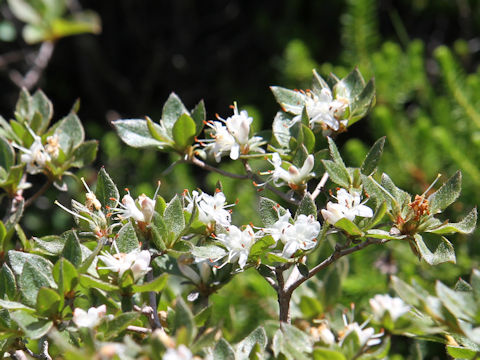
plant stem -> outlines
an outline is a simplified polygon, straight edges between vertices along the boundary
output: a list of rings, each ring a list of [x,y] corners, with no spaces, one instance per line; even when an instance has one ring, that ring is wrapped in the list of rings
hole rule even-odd
[[[26,208],[30,206],[35,200],[46,192],[49,188],[53,182],[50,178],[35,194],[26,200],[24,204],[24,208]]]
[[[162,329],[162,327],[158,314],[156,296],[155,292],[152,291],[148,293],[149,299],[149,304],[152,309],[151,320],[151,324],[152,330],[158,329]],[[150,270],[147,274],[147,280],[148,282],[153,281],[153,270]]]
[[[249,179],[249,175],[242,175],[233,173],[226,171],[223,170],[210,165],[195,157],[193,157],[189,159],[191,163],[203,169],[214,172],[218,173],[227,177],[233,178],[236,179]]]

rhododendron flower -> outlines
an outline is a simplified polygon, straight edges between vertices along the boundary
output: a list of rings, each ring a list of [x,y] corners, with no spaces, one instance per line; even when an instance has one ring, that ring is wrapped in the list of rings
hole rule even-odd
[[[282,240],[283,242],[287,241],[285,236],[287,228],[292,226],[291,221],[291,215],[288,210],[282,215],[279,214],[279,218],[271,227],[263,228],[262,231],[267,234],[271,235],[275,242],[278,242],[278,240]]]
[[[410,310],[410,306],[406,305],[403,300],[397,297],[392,298],[390,295],[385,295],[377,294],[373,298],[369,300],[370,305],[373,311],[375,318],[380,321],[383,317],[387,311],[390,315],[391,319],[394,321]]]
[[[355,332],[359,340],[360,346],[373,346],[377,345],[381,343],[380,337],[383,337],[383,332],[375,334],[375,331],[373,327],[365,328],[366,324],[367,326],[368,320],[361,325],[356,322],[348,323],[345,314],[343,318],[345,324],[345,328],[340,332],[339,331],[340,346],[342,346],[344,340],[347,336],[353,332]]]
[[[225,196],[222,191],[218,191],[212,196],[203,192],[192,191],[191,195],[187,192],[185,192],[185,199],[188,203],[185,210],[192,214],[195,203],[197,206],[198,218],[202,223],[209,224],[214,222],[225,227],[229,226],[231,222],[231,216],[230,211],[226,210],[229,207],[233,206],[233,204],[227,205]]]
[[[319,124],[325,132],[330,129],[334,131],[338,131],[341,125],[347,126],[349,120],[343,120],[342,118],[349,104],[348,99],[341,98],[333,99],[332,93],[329,88],[323,88],[318,95],[310,91],[307,91],[305,97],[305,105],[307,114],[309,118],[310,127],[314,127]]]
[[[73,321],[78,328],[86,327],[89,328],[93,328],[97,326],[100,322],[102,318],[106,315],[106,305],[104,304],[96,308],[92,307],[86,311],[80,308],[75,308],[73,314]]]
[[[51,157],[45,148],[42,143],[41,137],[35,134],[31,129],[27,128],[32,136],[34,140],[29,149],[13,143],[12,142],[12,146],[22,151],[23,153],[20,157],[20,161],[26,165],[26,169],[27,173],[31,174],[35,174],[40,173],[44,170],[46,163],[51,161]]]
[[[282,167],[282,161],[278,153],[274,153],[270,162],[274,167],[274,170],[267,173],[271,174],[273,182],[276,186],[281,186],[287,184],[294,190],[300,186],[304,185],[306,181],[316,175],[312,172],[314,165],[314,159],[313,155],[309,155],[305,160],[303,165],[299,170],[296,166],[292,165],[287,170]]]
[[[360,193],[353,190],[349,193],[344,189],[338,189],[336,199],[338,203],[328,202],[326,208],[321,210],[322,215],[325,221],[333,225],[342,218],[346,218],[352,222],[356,216],[365,217],[372,217],[373,213],[372,209],[362,203]]]
[[[316,246],[317,240],[316,238],[320,231],[320,223],[314,219],[312,215],[307,216],[301,213],[297,218],[294,224],[285,228],[280,240],[285,244],[283,249],[282,256],[289,259],[298,250],[308,250]]]
[[[227,263],[229,262],[232,263],[237,262],[242,270],[245,267],[250,251],[252,245],[254,244],[256,236],[251,227],[247,225],[243,231],[237,227],[233,225],[226,228],[226,234],[220,234],[215,237],[220,242],[227,248],[228,254]]]
[[[99,269],[107,269],[118,274],[119,278],[129,269],[132,271],[135,281],[152,269],[149,266],[151,258],[150,252],[146,250],[141,251],[138,249],[128,253],[120,253],[117,248],[117,253],[112,255],[112,254],[105,251],[97,257],[107,266],[103,267],[99,267]],[[114,242],[112,246],[116,248],[116,244]]]
[[[210,121],[206,123],[213,131],[211,135],[212,139],[204,139],[200,140],[200,144],[205,145],[205,149],[213,154],[217,162],[220,162],[222,155],[229,153],[230,158],[233,160],[239,159],[240,154],[247,154],[252,151],[264,153],[264,150],[260,147],[266,142],[260,137],[256,136],[250,137],[250,128],[253,118],[249,117],[247,111],[243,110],[239,112],[236,103],[233,105],[234,114],[226,119],[217,116],[219,121]]]

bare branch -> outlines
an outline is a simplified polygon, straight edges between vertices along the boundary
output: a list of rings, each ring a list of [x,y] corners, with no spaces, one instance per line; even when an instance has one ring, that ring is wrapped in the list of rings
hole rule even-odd
[[[25,208],[29,207],[35,200],[46,192],[49,188],[53,182],[50,178],[34,195],[26,200],[25,199],[24,208]]]
[[[317,196],[318,196],[325,185],[329,177],[328,173],[326,171],[317,185],[314,191],[311,196],[312,196],[312,199],[315,200]]]

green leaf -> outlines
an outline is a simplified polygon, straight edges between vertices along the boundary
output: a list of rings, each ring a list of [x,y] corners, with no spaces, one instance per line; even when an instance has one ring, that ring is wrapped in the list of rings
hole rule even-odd
[[[315,348],[313,354],[313,359],[316,360],[346,360],[346,357],[340,352],[332,349],[324,348]]]
[[[13,166],[15,161],[15,153],[12,147],[5,138],[1,137],[0,138],[0,167],[1,167],[7,171],[7,174],[9,171],[11,166]]]
[[[200,312],[196,314],[194,318],[195,324],[197,327],[201,327],[206,325],[212,314],[212,312],[213,306],[208,306],[200,310]]]
[[[417,290],[399,278],[395,276],[391,276],[391,285],[394,290],[403,301],[410,305],[417,307],[421,306],[424,299],[423,296],[424,294],[419,293]]]
[[[129,253],[132,251],[139,249],[140,245],[134,228],[131,222],[127,222],[118,232],[118,236],[115,242],[118,248],[119,252],[124,253]]]
[[[261,219],[265,227],[269,227],[274,225],[278,221],[279,217],[285,214],[286,210],[277,203],[270,199],[264,197],[260,197],[259,202],[258,211]]]
[[[52,287],[56,287],[52,274],[53,264],[49,261],[38,255],[12,250],[8,251],[8,260],[12,270],[17,277],[22,275],[24,266],[27,262],[32,268],[33,272],[44,277],[48,279],[48,285]]]
[[[330,90],[330,89],[326,81],[319,75],[315,69],[313,69],[312,88],[312,89],[316,94],[320,94],[322,89],[326,88]]]
[[[345,168],[345,172],[346,171],[346,167],[335,143],[330,137],[327,137],[330,153],[332,158],[335,163]]]
[[[103,241],[99,241],[97,245],[93,251],[86,258],[78,268],[78,272],[81,273],[87,272],[89,268],[98,255],[102,249],[104,244]]]
[[[447,345],[447,352],[452,358],[457,359],[468,359],[466,360],[474,359],[477,354],[477,352],[469,349],[458,346],[453,346]]]
[[[156,293],[163,291],[167,283],[168,278],[168,274],[164,274],[160,276],[159,276],[155,279],[149,282],[145,283],[141,285],[134,285],[133,284],[132,289],[134,293],[147,292],[153,291],[154,292],[158,292]]]
[[[196,125],[196,131],[195,135],[199,135],[203,129],[204,127],[204,123],[206,120],[206,112],[205,105],[203,100],[201,100],[195,107],[192,111],[191,113],[191,117],[192,117]]]
[[[38,127],[34,131],[38,134],[43,134],[48,127],[52,118],[53,114],[53,106],[51,102],[42,90],[37,90],[32,97],[32,106],[41,116],[41,122]]]
[[[185,220],[183,214],[183,206],[181,198],[177,194],[168,204],[165,210],[164,216],[164,220],[168,230],[174,233],[177,237],[181,234],[185,227]]]
[[[407,204],[410,202],[411,198],[410,194],[402,190],[396,186],[388,175],[384,173],[381,178],[381,185],[395,200],[397,204],[402,205]]]
[[[182,114],[174,124],[173,126],[172,133],[175,144],[178,149],[183,150],[185,149],[193,143],[196,133],[196,124],[194,120],[187,114]]]
[[[147,226],[152,231],[152,240],[155,246],[158,250],[163,251],[167,249],[165,242],[168,236],[168,231],[165,223],[162,217],[158,213],[154,213],[153,222]]]
[[[164,213],[167,205],[165,200],[162,196],[158,195],[155,204],[155,210],[159,215],[164,216]]]
[[[7,236],[7,230],[5,226],[1,220],[0,223],[0,250],[3,250],[4,248],[4,242]]]
[[[223,257],[227,254],[226,250],[221,247],[214,245],[208,245],[204,246],[194,246],[192,250],[191,251],[192,256],[196,258],[207,259],[215,260],[219,259]],[[255,244],[252,247],[253,250],[253,247]]]
[[[59,292],[61,294],[65,294],[69,292],[75,288],[78,283],[79,279],[78,273],[76,267],[65,258],[60,258],[55,265],[53,269],[53,275],[54,279],[58,286]]]
[[[78,238],[75,232],[73,231],[67,231],[64,235],[66,239],[64,248],[62,252],[62,256],[70,262],[76,267],[80,265],[82,261],[82,252]]]
[[[213,351],[213,360],[236,360],[234,351],[232,347],[225,339],[221,338],[216,345]]]
[[[36,310],[23,304],[18,302],[5,300],[0,299],[0,308],[3,308],[9,310],[22,310],[34,312]]]
[[[8,299],[13,300],[15,296],[17,288],[16,284],[15,277],[12,271],[5,262],[0,269],[0,299]]]
[[[308,153],[313,153],[315,148],[315,136],[313,132],[309,127],[304,124],[302,124],[303,140],[303,144],[307,150]]]
[[[367,113],[375,103],[375,83],[372,77],[367,84],[360,94],[356,97],[350,105],[351,111],[349,118],[348,126],[350,126],[367,114]]]
[[[124,143],[134,148],[157,147],[161,149],[168,146],[172,144],[164,141],[160,141],[153,137],[150,131],[146,120],[138,119],[120,119],[112,122],[118,134]],[[156,132],[163,135],[162,128],[157,124],[153,123]]]
[[[299,214],[303,214],[307,216],[312,215],[316,220],[317,218],[317,208],[315,203],[311,195],[307,192],[303,198],[302,199],[298,207],[295,218],[298,218]]]
[[[429,202],[430,207],[430,211],[432,214],[439,213],[455,201],[459,197],[461,190],[462,173],[458,170],[453,176],[434,193],[427,199]]]
[[[105,208],[108,207],[114,208],[119,200],[119,192],[115,184],[104,168],[102,167],[99,172],[97,178],[97,182],[95,192],[96,197]]]
[[[46,276],[41,273],[39,273],[37,268],[33,266],[28,261],[23,265],[23,270],[18,280],[18,284],[20,293],[25,304],[29,306],[35,306],[38,292],[41,287],[48,287],[50,284],[49,280]]]
[[[282,148],[289,148],[290,139],[291,139],[290,129],[292,125],[292,121],[291,117],[287,114],[283,112],[277,112],[272,124],[272,129],[274,137],[278,143]]]
[[[295,115],[301,114],[304,106],[304,95],[297,91],[290,90],[282,87],[275,86],[271,86],[270,88],[276,100],[285,112],[291,113]]]
[[[40,250],[43,253],[50,255],[60,255],[65,247],[65,238],[60,236],[54,235],[49,235],[44,237],[40,238],[33,237],[34,246],[36,250]]]
[[[34,340],[38,339],[47,334],[53,325],[53,321],[41,320],[38,319],[32,315],[26,312],[21,310],[14,311],[10,315],[12,320],[16,322],[27,338]]]
[[[435,287],[437,295],[440,300],[445,307],[457,318],[461,320],[465,320],[471,322],[475,321],[475,317],[478,311],[478,306],[472,292],[458,291],[453,290],[449,288],[439,281],[437,281]]]
[[[187,335],[187,343],[190,344],[195,337],[196,333],[196,329],[194,321],[194,318],[192,313],[182,298],[178,298],[175,309],[175,317],[174,324],[177,333],[182,327],[185,327]]]
[[[105,335],[106,339],[111,339],[117,336],[137,319],[141,315],[136,312],[127,312],[121,314],[117,316],[113,319],[106,322],[106,328]]]
[[[8,4],[11,12],[20,20],[26,23],[40,23],[42,20],[41,16],[31,4],[29,1],[21,0],[8,0]]]
[[[264,236],[263,237],[257,240],[252,246],[250,250],[249,256],[255,257],[264,255],[265,252],[272,246],[276,243],[272,236]],[[212,259],[218,259],[219,257],[216,258],[210,257]]]
[[[38,292],[36,304],[36,308],[37,312],[40,316],[43,316],[48,318],[58,313],[60,310],[61,297],[55,290],[48,288],[42,287]]]
[[[334,86],[333,91],[336,97],[342,97],[350,100],[351,101],[361,93],[365,86],[365,82],[358,68],[356,68]]]
[[[181,115],[185,114],[189,115],[189,113],[180,99],[176,94],[172,92],[164,105],[162,112],[162,121],[169,135],[173,135],[173,129],[174,125]]]
[[[89,275],[84,274],[80,274],[79,278],[80,282],[80,283],[85,289],[96,288],[107,291],[118,291],[121,289],[117,286],[109,283],[96,278]]]
[[[367,176],[371,175],[375,172],[380,159],[382,155],[385,142],[385,136],[376,141],[372,147],[369,151],[365,159],[360,168],[362,174]]]
[[[476,228],[477,216],[477,209],[475,208],[463,219],[457,223],[446,223],[432,229],[428,229],[425,231],[437,234],[447,234],[454,233],[469,234],[473,232]]]
[[[79,146],[84,141],[85,137],[84,129],[78,116],[74,113],[71,113],[64,118],[63,118],[55,129],[54,134],[58,135],[60,148],[66,153],[64,154],[70,154],[71,150],[72,150]]]
[[[348,172],[346,168],[332,161],[328,160],[321,160],[326,169],[332,181],[342,187],[348,189],[350,186],[352,181]]]
[[[382,202],[380,206],[378,206],[375,212],[373,217],[368,220],[367,224],[364,229],[365,230],[371,229],[375,226],[382,220],[385,215],[387,210],[387,206],[385,201],[383,202]]]
[[[91,140],[83,143],[74,150],[72,156],[74,161],[69,164],[73,167],[81,168],[91,163],[95,160],[97,154],[98,148],[98,140]]]
[[[392,235],[388,232],[384,230],[378,229],[372,229],[367,231],[365,236],[367,237],[379,239],[395,240],[399,240],[404,239],[408,236],[404,235]]]
[[[415,234],[414,239],[416,247],[421,257],[430,265],[435,265],[446,262],[456,263],[456,259],[454,249],[451,243],[447,239],[442,236],[441,241],[436,250],[432,253],[423,240],[423,239],[419,234]]]
[[[63,37],[86,33],[90,33],[97,34],[101,32],[101,22],[100,17],[96,13],[92,11],[88,11],[78,12],[76,11],[73,18],[66,19],[64,18],[57,18],[53,20],[51,25],[52,31],[52,36],[53,40]]]
[[[257,343],[261,349],[265,349],[267,344],[268,340],[264,327],[258,327],[253,331],[245,338],[235,346],[235,360],[249,359],[249,356]]]

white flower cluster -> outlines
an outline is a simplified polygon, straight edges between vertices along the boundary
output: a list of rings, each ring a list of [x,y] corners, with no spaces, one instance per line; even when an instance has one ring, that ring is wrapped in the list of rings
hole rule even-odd
[[[47,142],[46,146],[43,145],[41,137],[36,134],[28,127],[27,128],[34,141],[28,149],[12,142],[12,146],[22,151],[22,155],[20,157],[20,161],[24,164],[26,164],[26,171],[30,174],[37,174],[43,172],[47,164],[57,157],[58,157],[60,148],[58,135],[57,134],[47,137],[46,142]]]
[[[353,222],[356,216],[365,217],[372,217],[373,213],[372,209],[362,203],[360,193],[354,190],[348,191],[344,189],[338,189],[336,199],[338,203],[328,202],[326,208],[321,210],[322,215],[326,222],[333,225],[341,219],[345,218]]]
[[[343,342],[350,334],[355,333],[359,340],[360,346],[368,346],[368,347],[377,345],[381,343],[381,337],[383,336],[383,332],[375,334],[375,330],[371,327],[365,328],[369,321],[367,321],[360,325],[356,322],[348,323],[347,319],[345,315],[343,316],[345,327],[339,334],[340,346],[342,346]]]
[[[105,318],[106,312],[106,305],[104,304],[98,307],[91,307],[86,311],[80,308],[75,308],[73,314],[73,318],[72,320],[78,328],[84,328],[82,327],[91,328],[97,327],[104,316]]]
[[[349,104],[348,100],[344,98],[339,98],[333,99],[332,93],[330,89],[325,87],[321,90],[319,94],[316,94],[311,91],[307,91],[305,95],[305,105],[307,114],[309,118],[310,127],[314,128],[314,127],[319,126],[327,133],[332,130],[337,132],[341,126],[347,127],[348,123],[348,120],[342,118]]]
[[[205,150],[213,155],[216,161],[220,162],[222,156],[228,153],[232,160],[238,159],[241,154],[247,154],[251,152],[256,152],[265,153],[261,147],[265,142],[262,137],[254,136],[250,138],[250,128],[253,118],[249,116],[246,110],[238,111],[236,103],[233,105],[234,114],[226,119],[218,117],[218,121],[210,121],[205,124],[212,129],[211,135],[212,139],[205,139],[199,140],[200,144],[205,146]]]
[[[107,266],[102,267],[98,267],[98,269],[106,269],[118,273],[118,277],[121,277],[128,270],[132,271],[135,281],[139,280],[144,275],[151,270],[150,264],[151,256],[149,251],[147,250],[140,251],[140,249],[136,249],[128,253],[123,253],[119,252],[115,242],[111,245],[116,251],[115,255],[105,251],[97,257]]]
[[[242,270],[245,267],[251,248],[254,243],[257,236],[254,232],[251,226],[247,225],[243,231],[233,225],[226,228],[226,233],[218,234],[215,238],[226,247],[228,254],[227,260],[224,264],[237,262]]]
[[[271,227],[262,229],[263,233],[271,235],[273,239],[277,242],[280,240],[284,245],[282,253],[283,257],[288,258],[292,257],[298,249],[306,251],[314,248],[317,242],[316,238],[320,231],[320,223],[314,219],[312,215],[307,216],[302,214],[298,216],[296,220],[292,223],[291,213],[288,210],[285,214],[281,215],[277,221]]]
[[[185,193],[185,199],[188,203],[185,209],[187,212],[192,213],[195,205],[197,206],[198,217],[199,221],[208,225],[215,223],[225,227],[229,226],[231,222],[231,215],[230,211],[226,209],[234,205],[232,204],[228,205],[224,194],[220,191],[218,191],[212,196],[204,192],[192,191],[191,195],[187,190]]]

